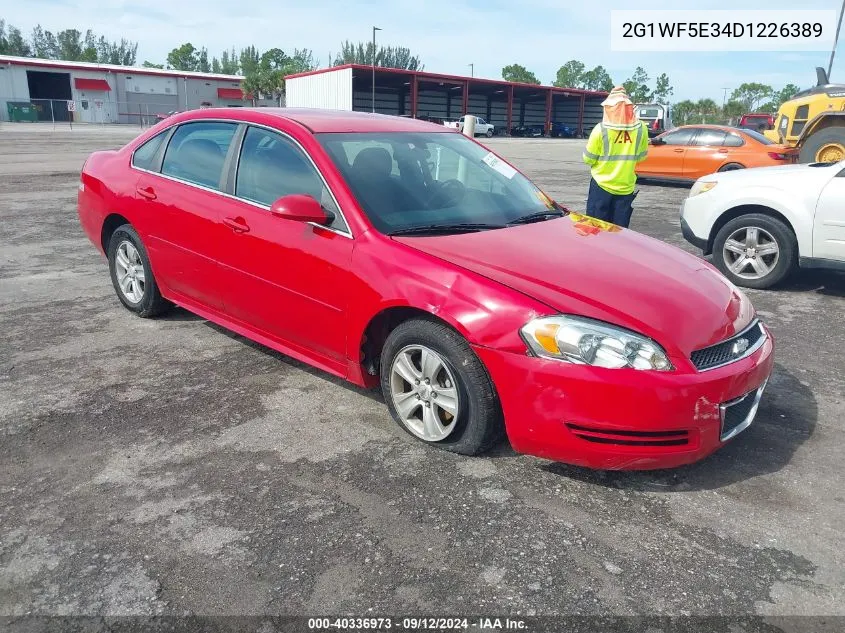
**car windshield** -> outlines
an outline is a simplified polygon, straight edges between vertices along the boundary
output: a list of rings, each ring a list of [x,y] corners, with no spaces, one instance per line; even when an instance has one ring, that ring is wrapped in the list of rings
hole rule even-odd
[[[463,135],[452,133],[404,133],[323,133],[316,136],[345,179],[362,208],[378,231],[389,233],[438,226],[472,225],[473,230],[500,227],[526,216],[559,213],[559,207],[529,180],[495,155]]]
[[[743,129],[742,132],[748,136],[762,144],[767,145],[771,145],[775,143],[763,135],[756,131],[747,129]]]

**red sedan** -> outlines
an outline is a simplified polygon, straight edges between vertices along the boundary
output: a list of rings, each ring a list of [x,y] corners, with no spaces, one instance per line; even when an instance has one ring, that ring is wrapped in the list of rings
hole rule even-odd
[[[171,116],[120,150],[93,153],[83,168],[78,199],[79,218],[90,240],[106,255],[118,300],[141,317],[151,317],[176,304],[258,342],[364,387],[380,386],[391,414],[402,429],[424,442],[462,454],[479,454],[506,435],[516,451],[601,469],[665,468],[693,462],[715,451],[752,422],[773,365],[773,340],[745,295],[702,259],[643,235],[575,214],[554,202],[511,165],[475,141],[442,126],[399,117],[313,110],[233,108],[195,111]]]

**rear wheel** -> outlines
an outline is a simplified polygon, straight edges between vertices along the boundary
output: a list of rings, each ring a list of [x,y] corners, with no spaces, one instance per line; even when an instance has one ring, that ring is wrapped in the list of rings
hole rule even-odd
[[[742,169],[745,169],[744,165],[737,163],[729,163],[719,168],[718,172],[724,172]]]
[[[171,304],[161,296],[151,268],[146,250],[138,234],[131,225],[125,224],[116,229],[110,239],[108,249],[108,260],[112,282],[118,298],[126,308],[142,317],[151,317],[160,314],[168,309]]]
[[[832,127],[813,133],[803,144],[798,158],[801,163],[822,162],[836,162],[845,159],[845,128],[839,127]]]
[[[475,455],[487,450],[504,436],[503,416],[495,389],[485,368],[464,338],[444,324],[426,319],[413,319],[400,324],[388,337],[381,354],[381,388],[393,420],[407,432],[423,442],[460,454]]]
[[[714,263],[735,285],[757,289],[764,289],[776,285],[797,269],[798,249],[796,237],[790,228],[780,220],[766,215],[754,213],[738,217],[725,224],[716,235],[713,247]]]

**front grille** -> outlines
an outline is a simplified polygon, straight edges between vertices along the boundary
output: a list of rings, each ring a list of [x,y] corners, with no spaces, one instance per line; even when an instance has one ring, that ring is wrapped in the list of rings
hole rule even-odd
[[[644,431],[620,430],[605,428],[588,427],[571,423],[566,423],[567,428],[578,438],[589,442],[625,446],[682,446],[690,443],[688,430],[664,431]]]
[[[700,371],[716,368],[741,359],[753,353],[762,343],[766,336],[761,323],[755,320],[749,327],[731,338],[712,346],[695,351],[691,355],[691,359],[696,368]]]
[[[726,441],[741,432],[751,424],[756,414],[766,383],[759,388],[720,406],[722,426],[720,436],[720,441]]]

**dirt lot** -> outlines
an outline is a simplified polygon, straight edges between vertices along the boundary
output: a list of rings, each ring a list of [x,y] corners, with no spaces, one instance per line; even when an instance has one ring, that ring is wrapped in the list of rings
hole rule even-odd
[[[125,143],[137,130],[105,128],[47,129],[4,124],[0,138],[0,615],[43,614],[493,614],[845,614],[845,493],[841,484],[845,454],[845,277],[833,274],[802,275],[783,291],[749,293],[778,340],[777,367],[754,425],[730,445],[703,463],[672,472],[600,474],[517,455],[505,443],[485,458],[466,458],[426,448],[395,428],[377,394],[355,389],[178,310],[161,320],[141,320],[120,307],[110,284],[106,264],[82,234],[74,211],[78,171],[88,152]],[[566,205],[582,209],[588,178],[577,141],[504,140],[490,142]],[[676,220],[685,189],[642,186],[632,228],[685,248]]]

